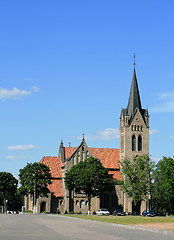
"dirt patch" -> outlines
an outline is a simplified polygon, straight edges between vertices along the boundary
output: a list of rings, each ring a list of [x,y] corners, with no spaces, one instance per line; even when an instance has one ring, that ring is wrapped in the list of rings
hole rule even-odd
[[[135,226],[142,227],[148,228],[161,230],[166,231],[173,231],[174,233],[174,223],[145,223],[143,224],[135,224],[137,225]]]

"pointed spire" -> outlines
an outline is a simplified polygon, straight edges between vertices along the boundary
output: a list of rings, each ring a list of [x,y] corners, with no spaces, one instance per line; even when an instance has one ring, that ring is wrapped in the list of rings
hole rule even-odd
[[[130,93],[129,100],[127,108],[127,113],[129,117],[129,119],[131,118],[134,113],[134,112],[137,107],[140,111],[142,109],[140,97],[139,92],[137,80],[136,75],[135,68],[135,64],[134,66],[134,70],[133,75],[131,88]]]

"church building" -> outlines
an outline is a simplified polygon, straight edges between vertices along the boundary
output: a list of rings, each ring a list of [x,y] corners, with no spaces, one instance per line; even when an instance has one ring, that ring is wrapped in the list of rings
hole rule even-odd
[[[132,159],[133,157],[138,155],[149,154],[149,117],[148,110],[142,108],[138,86],[135,69],[135,65],[134,68],[130,93],[127,108],[121,110],[120,123],[120,149],[110,148],[89,148],[86,142],[84,136],[79,146],[75,147],[65,147],[62,141],[59,148],[59,153],[57,157],[44,156],[40,161],[49,167],[52,175],[52,184],[48,186],[50,193],[47,198],[45,197],[38,197],[36,205],[36,212],[40,213],[45,211],[54,213],[58,212],[62,213],[69,212],[78,212],[87,213],[88,209],[88,202],[86,196],[83,194],[77,194],[74,192],[70,193],[65,187],[64,176],[65,178],[65,173],[69,171],[71,167],[91,156],[100,160],[102,164],[108,171],[111,177],[118,180],[124,180],[124,176],[121,175],[120,163],[119,162],[126,158]],[[134,204],[133,199],[128,196],[124,191],[121,185],[115,185],[112,192],[105,192],[100,198],[98,197],[92,198],[91,203],[91,212],[95,212],[100,208],[107,208],[111,213],[116,209],[121,208],[125,211],[131,214],[134,212]],[[25,197],[25,210],[33,210],[33,199],[30,194]],[[148,208],[149,200],[150,196],[147,196],[147,200],[142,202],[139,208],[139,212],[140,214]]]

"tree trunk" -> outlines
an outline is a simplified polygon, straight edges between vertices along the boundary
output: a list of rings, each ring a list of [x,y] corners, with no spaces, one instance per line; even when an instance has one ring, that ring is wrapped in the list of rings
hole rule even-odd
[[[7,211],[6,199],[4,197],[4,213],[8,212]]]
[[[92,197],[88,196],[88,210],[90,213],[91,203],[91,198]]]

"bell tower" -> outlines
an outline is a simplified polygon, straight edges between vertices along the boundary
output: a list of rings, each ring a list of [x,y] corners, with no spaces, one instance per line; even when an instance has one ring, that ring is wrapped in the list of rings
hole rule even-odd
[[[142,108],[140,97],[137,80],[135,68],[135,62],[134,64],[134,68],[133,72],[132,83],[129,98],[127,108],[121,110],[120,123],[120,161],[123,161],[124,158],[133,159],[133,157],[138,155],[149,154],[149,117],[148,110]],[[123,209],[128,212],[133,213],[133,199],[131,198],[123,191]],[[147,208],[148,201],[143,201],[145,202],[141,202],[140,213]]]
[[[120,160],[121,162],[124,158],[128,158],[130,159],[137,155],[149,154],[149,117],[148,110],[142,108],[140,97],[137,80],[135,69],[135,65],[134,68],[131,88],[130,92],[128,104],[126,109],[122,109],[120,119]]]

